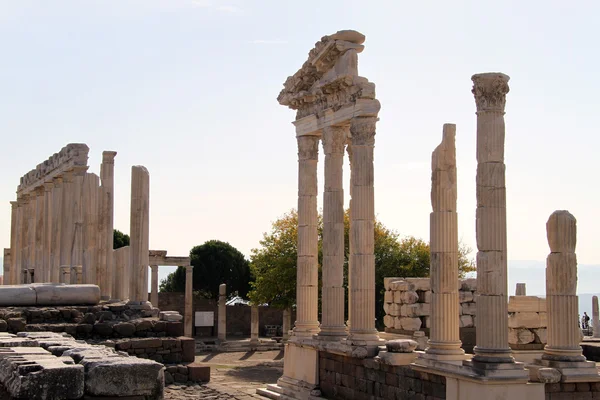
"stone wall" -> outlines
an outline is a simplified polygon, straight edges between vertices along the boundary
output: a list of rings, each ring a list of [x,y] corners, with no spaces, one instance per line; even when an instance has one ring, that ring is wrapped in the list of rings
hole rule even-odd
[[[438,400],[446,398],[446,382],[445,377],[429,373],[425,373],[413,370],[410,366],[392,366],[380,363],[371,358],[361,359],[333,354],[323,351],[319,351],[319,385],[323,396],[329,399],[405,399]]]
[[[508,338],[510,347],[515,350],[543,350],[547,340],[547,322],[546,299],[534,296],[510,296],[508,306],[508,319],[509,333]]]
[[[193,362],[195,358],[195,341],[193,338],[179,337],[157,337],[155,338],[143,338],[121,339],[109,343],[103,342],[105,346],[113,347],[117,350],[127,352],[129,355],[153,360],[165,364],[174,364],[184,362]]]
[[[245,305],[233,305],[227,307],[227,336],[250,336],[251,314],[250,306]],[[216,336],[218,323],[218,304],[216,300],[206,299],[194,295],[193,304],[193,311],[210,311],[214,312],[214,331],[209,327],[195,327],[195,336]],[[163,311],[177,311],[183,315],[184,311],[184,293],[171,292],[173,293],[159,293],[159,308]],[[282,326],[283,320],[283,311],[281,310],[269,307],[259,307],[259,331],[261,336],[264,335],[265,325],[277,325]],[[292,313],[292,325],[295,318],[295,313]]]
[[[567,400],[600,399],[600,382],[591,383],[585,382],[578,383],[551,383],[545,384],[545,400]]]

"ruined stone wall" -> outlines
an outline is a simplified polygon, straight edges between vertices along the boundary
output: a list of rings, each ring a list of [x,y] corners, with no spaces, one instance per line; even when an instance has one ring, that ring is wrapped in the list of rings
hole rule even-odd
[[[323,396],[329,399],[404,399],[408,400],[415,399],[442,400],[446,398],[446,380],[443,376],[415,371],[409,366],[392,366],[375,362],[372,358],[362,359],[338,355],[326,352],[319,351],[319,385]]]
[[[600,399],[600,382],[589,383],[587,382],[582,382],[578,383],[551,383],[545,384],[545,400],[568,400],[591,399]]]
[[[227,335],[234,336],[250,336],[251,314],[250,307],[245,305],[233,305],[227,307],[226,315],[227,319]],[[173,292],[171,293],[159,293],[159,308],[164,311],[177,311],[183,315],[184,309],[184,294]],[[264,335],[264,329],[265,325],[282,325],[284,311],[269,307],[259,307],[259,331],[261,336]],[[218,305],[217,301],[194,296],[193,305],[193,311],[214,311],[214,334],[216,337],[218,322]],[[195,334],[198,336],[209,336],[213,334],[211,328],[207,328],[195,327]],[[292,324],[295,319],[295,313],[292,313]]]
[[[142,338],[120,339],[113,342],[110,347],[113,345],[116,350],[127,352],[129,355],[149,359],[166,364],[174,364],[182,362],[193,362],[195,357],[195,341],[193,338],[179,337],[156,337],[152,338]]]
[[[508,306],[508,321],[509,331],[508,338],[510,347],[514,350],[543,350],[547,340],[547,328],[548,324],[547,320],[546,299],[533,296],[510,296]]]

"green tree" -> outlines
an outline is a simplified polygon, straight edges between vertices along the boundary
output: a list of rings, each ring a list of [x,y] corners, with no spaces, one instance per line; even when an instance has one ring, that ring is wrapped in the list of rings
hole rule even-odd
[[[193,267],[193,289],[206,298],[218,299],[219,285],[223,283],[227,284],[227,290],[229,298],[239,296],[246,299],[249,288],[250,275],[249,262],[241,252],[228,243],[216,240],[210,240],[201,245],[193,247],[190,252],[190,260]],[[160,283],[160,292],[180,292],[185,290],[185,268],[179,267]]]
[[[249,296],[253,302],[266,303],[279,308],[287,308],[295,304],[296,298],[297,221],[297,210],[291,210],[273,223],[271,232],[265,233],[258,249],[252,249],[250,268],[254,278]],[[429,275],[430,259],[429,243],[411,236],[401,238],[397,232],[388,228],[381,222],[376,219],[374,227],[374,243],[376,288],[376,315],[381,325],[384,313],[383,308],[384,291],[383,277],[425,277]],[[471,250],[462,243],[459,247],[459,275],[463,276],[468,272],[474,271],[474,263],[468,256]],[[349,235],[349,210],[345,211],[345,248],[344,281],[347,289],[348,275]],[[321,264],[322,222],[319,218],[319,265]]]
[[[114,229],[113,232],[113,249],[116,249],[130,245],[130,236],[116,229]]]

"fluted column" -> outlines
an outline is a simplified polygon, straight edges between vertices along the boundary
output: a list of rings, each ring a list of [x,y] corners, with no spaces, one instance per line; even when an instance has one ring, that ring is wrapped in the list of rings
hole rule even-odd
[[[351,120],[352,153],[351,188],[352,203],[351,212],[352,224],[350,234],[352,238],[351,269],[351,319],[350,333],[348,339],[352,344],[368,345],[378,343],[378,333],[375,327],[375,267],[374,244],[374,173],[373,156],[375,136],[376,117],[358,117]]]
[[[226,341],[226,330],[227,322],[226,324],[227,319],[226,314],[226,298],[227,300],[226,291],[226,284],[221,284],[219,287],[219,291],[218,314],[218,339],[222,341]]]
[[[129,266],[130,256],[130,246],[126,246],[115,250],[113,250],[113,262],[115,273],[120,279],[115,280],[113,287],[113,291],[114,293],[113,298],[123,300],[128,299],[130,270]]]
[[[526,283],[517,283],[516,286],[515,295],[518,296],[526,296]]]
[[[548,324],[547,333],[547,342],[542,359],[558,361],[585,361],[580,344],[580,334],[578,326],[578,298],[576,294],[577,284],[577,261],[575,252],[576,240],[576,218],[567,211],[555,211],[550,217],[546,225],[548,241],[551,252],[547,257],[546,276],[546,295]]]
[[[304,337],[310,337],[319,332],[318,309],[318,241],[317,222],[318,218],[317,205],[317,171],[319,138],[315,136],[301,136],[297,138],[299,163],[298,206],[297,257],[297,318],[294,330],[294,336],[299,338]]]
[[[430,215],[430,240],[431,258],[430,263],[431,297],[431,324],[430,339],[425,353],[446,360],[464,360],[464,352],[461,348],[461,343],[459,333],[458,259],[458,232],[456,206],[457,200],[456,169],[456,153],[455,144],[456,124],[444,124],[442,142],[434,151],[432,155],[432,172],[431,201],[433,211]]]
[[[75,205],[74,203],[73,194],[74,178],[73,171],[66,171],[63,176],[62,204],[61,211],[61,215],[60,264],[61,266],[71,266],[72,249],[74,240],[74,214],[73,210]]]
[[[52,250],[51,245],[53,214],[53,203],[52,205],[53,198],[52,191],[54,187],[54,183],[50,182],[44,184],[44,188],[45,192],[43,197],[44,201],[43,220],[44,224],[43,231],[43,254],[42,259],[43,263],[42,272],[43,273],[40,282],[50,282],[51,280],[50,274],[52,263]]]
[[[592,317],[593,333],[593,337],[596,338],[600,338],[600,317],[599,308],[598,297],[593,295],[592,300]]]
[[[142,166],[132,166],[131,191],[130,234],[130,279],[129,300],[132,302],[140,302],[144,303],[148,301],[148,277],[149,255],[149,174],[146,168]],[[186,284],[186,294],[187,292],[187,282]]]
[[[70,284],[71,282],[71,266],[70,266],[65,265],[60,267],[61,275],[61,283]]]
[[[499,72],[473,75],[473,88],[477,109],[477,186],[476,235],[478,251],[477,256],[477,280],[478,296],[476,305],[477,309],[476,341],[474,361],[487,362],[514,362],[508,343],[507,274],[506,213],[504,150],[505,125],[504,120],[504,111],[509,77]]]
[[[189,337],[193,337],[193,266],[190,265],[185,267],[186,271],[185,289],[185,293],[184,326],[184,336]]]
[[[344,320],[344,287],[343,283],[344,247],[344,206],[343,179],[343,166],[345,142],[349,134],[349,125],[344,126],[331,126],[323,128],[323,145],[325,156],[325,171],[323,209],[323,239],[322,318],[319,336],[328,339],[339,339],[347,335]]]
[[[102,195],[100,203],[99,224],[99,244],[98,283],[101,289],[101,297],[105,299],[110,298],[113,293],[112,286],[115,281],[112,253],[113,249],[113,230],[114,224],[113,220],[114,204],[114,159],[117,153],[114,151],[104,151],[101,167],[101,190]]]
[[[283,341],[287,341],[290,337],[289,333],[291,326],[291,308],[287,308],[283,310],[282,332],[282,339]]]
[[[10,240],[11,258],[8,271],[5,271],[4,280],[4,285],[12,285],[17,283],[15,274],[17,267],[17,254],[19,253],[18,244],[19,246],[18,235],[19,231],[18,222],[18,201],[11,201],[11,233]]]
[[[15,283],[27,283],[24,279],[24,275],[22,271],[26,269],[29,262],[29,220],[28,215],[30,203],[30,195],[23,195],[19,198],[18,215],[20,231],[18,234],[20,246],[19,245],[19,250],[16,274],[17,280]]]
[[[34,270],[34,278],[36,283],[43,282],[43,258],[44,250],[43,252],[44,217],[44,186],[40,186],[35,189],[35,204],[34,227],[34,241],[32,255],[33,261],[29,267],[29,268]]]
[[[74,214],[73,219],[74,224],[73,241],[71,251],[71,266],[74,267],[83,265],[84,242],[83,225],[83,216],[85,207],[84,202],[83,189],[86,172],[88,167],[84,167],[76,167],[74,170],[73,197],[73,208],[72,213]],[[77,276],[74,274],[71,275],[71,282],[76,283]]]
[[[151,272],[151,302],[153,306],[153,307],[158,308],[158,285],[159,287],[158,278],[158,265],[152,265],[150,266]]]
[[[83,283],[90,284],[98,284],[98,251],[99,231],[98,227],[99,223],[100,195],[99,186],[100,180],[96,174],[89,173],[85,175],[83,191],[83,276]]]
[[[11,249],[9,248],[4,248],[3,257],[3,273],[1,285],[9,285],[10,268],[11,264]]]
[[[352,293],[351,289],[352,265],[351,255],[353,251],[353,241],[352,236],[353,235],[349,234],[348,247],[348,268],[347,285],[348,307],[347,312],[348,318],[346,322],[347,329],[350,330],[351,324],[351,311]],[[350,195],[348,212],[349,220],[349,233],[352,232],[352,187],[351,183],[352,179],[350,179]],[[350,175],[352,175],[352,147],[350,135],[349,136],[346,145],[346,149],[348,156],[349,161]]]
[[[54,188],[51,195],[53,196],[52,203],[52,215],[53,213],[52,222],[51,247],[52,257],[50,271],[50,282],[57,283],[61,282],[61,274],[60,270],[61,262],[61,229],[63,216],[62,212],[63,196],[63,181],[62,177],[53,178]]]

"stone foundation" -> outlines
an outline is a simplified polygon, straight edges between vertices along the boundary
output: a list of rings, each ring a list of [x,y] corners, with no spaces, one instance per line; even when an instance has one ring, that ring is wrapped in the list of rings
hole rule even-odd
[[[446,378],[442,376],[413,370],[410,366],[393,366],[380,363],[371,358],[361,359],[319,351],[319,375],[320,387],[323,397],[330,399],[353,399],[357,400],[368,399],[422,399],[433,400],[446,399]]]
[[[563,400],[596,399],[600,399],[600,383],[597,382],[593,383],[582,382],[580,383],[550,383],[545,385],[545,400]]]

